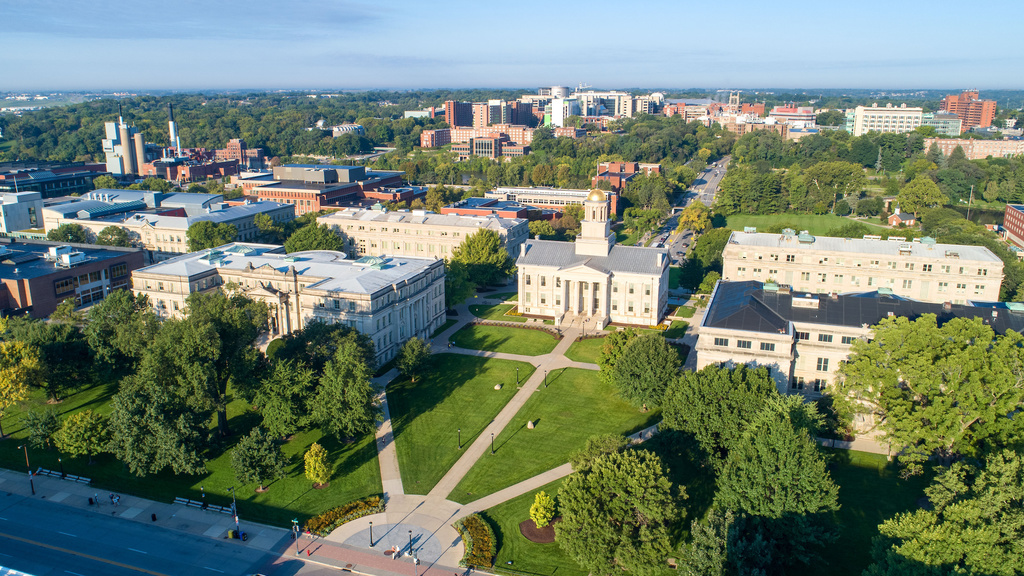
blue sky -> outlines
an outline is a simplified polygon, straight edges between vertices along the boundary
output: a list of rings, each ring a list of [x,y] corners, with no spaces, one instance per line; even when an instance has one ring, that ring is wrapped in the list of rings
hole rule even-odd
[[[0,42],[0,90],[96,90],[262,88],[309,89],[574,86],[581,82],[603,88],[653,87],[900,88],[1024,89],[1024,56],[1017,31],[1023,9],[1019,0],[990,0],[982,3],[911,0],[813,3],[740,0],[724,3],[681,1],[603,2],[513,1],[301,0],[294,2],[259,0],[101,0],[97,2],[38,0],[4,0]]]

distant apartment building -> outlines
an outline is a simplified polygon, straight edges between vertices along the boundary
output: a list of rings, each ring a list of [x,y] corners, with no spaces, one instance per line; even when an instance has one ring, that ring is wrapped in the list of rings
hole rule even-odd
[[[683,116],[683,122],[691,122],[709,116],[709,109],[706,105],[702,105],[679,103],[665,105],[663,109],[663,114],[670,117],[677,115]]]
[[[962,304],[970,300],[998,301],[1003,274],[1003,262],[987,248],[978,246],[939,244],[929,238],[909,242],[896,239],[882,240],[875,236],[862,239],[818,237],[789,230],[781,234],[733,232],[723,252],[723,280],[736,282],[750,280],[788,285],[795,291],[814,293],[864,293],[877,292],[928,302],[950,302]]]
[[[621,192],[628,182],[640,174],[648,175],[661,173],[661,164],[626,162],[599,162],[597,171],[597,175],[592,178],[592,186],[598,189],[600,182],[608,182],[611,192]]]
[[[510,143],[522,145],[529,145],[532,141],[535,129],[521,125],[510,125],[498,124],[487,127],[477,128],[471,127],[435,129],[422,131],[420,145],[424,148],[433,148],[455,143],[469,143],[471,139],[506,136]]]
[[[294,219],[294,209],[292,205],[274,202],[234,203],[224,201],[222,195],[187,193],[167,193],[121,190],[98,190],[83,196],[80,200],[48,206],[42,209],[44,226],[47,232],[67,223],[81,225],[93,239],[105,228],[113,226],[125,229],[133,245],[144,248],[147,263],[158,262],[189,251],[187,245],[187,231],[190,225],[202,221],[234,225],[238,233],[235,240],[254,240],[260,233],[254,222],[256,214],[267,214],[275,223],[283,223]]]
[[[768,368],[780,392],[798,394],[813,398],[820,397],[835,380],[841,362],[848,359],[853,342],[872,338],[872,326],[889,317],[918,318],[926,314],[935,314],[939,326],[954,318],[979,318],[997,333],[1024,330],[1024,304],[989,302],[963,304],[916,301],[882,293],[856,294],[819,294],[794,290],[778,284],[748,280],[717,283],[702,321],[695,350],[697,370],[712,365],[731,367],[743,364]],[[866,414],[855,416],[854,425],[857,430],[870,430],[871,416]]]
[[[1007,204],[1004,214],[1004,220],[1002,225],[1004,238],[1015,245],[1020,248],[1024,248],[1024,205],[1014,204]]]
[[[887,104],[883,107],[879,107],[876,102],[871,107],[859,106],[847,111],[846,124],[846,130],[854,136],[861,136],[870,132],[891,133],[902,133],[911,132],[923,124],[923,109],[919,107],[907,107],[905,103],[897,107]]]
[[[703,122],[707,126],[717,123],[723,128],[740,136],[756,131],[765,130],[780,134],[783,138],[787,138],[790,128],[789,124],[779,122],[772,118],[763,119],[759,117],[751,115],[729,113],[704,118]]]
[[[211,292],[230,284],[250,298],[266,303],[270,312],[271,335],[285,335],[316,322],[346,325],[369,337],[374,342],[377,362],[382,365],[394,358],[403,343],[414,336],[427,340],[445,321],[444,262],[438,258],[376,257],[349,259],[342,252],[314,251],[284,254],[283,247],[261,244],[233,243],[214,249],[191,253],[137,270],[131,276],[135,293],[146,295],[160,317],[181,317],[189,294]]]
[[[46,318],[54,312],[59,304],[66,300],[73,299],[76,309],[86,307],[101,301],[114,290],[130,288],[130,273],[144,265],[144,255],[139,248],[124,248],[27,240],[5,240],[0,240],[0,316],[27,314],[34,318]]]
[[[556,127],[560,127],[565,126],[566,119],[572,116],[581,116],[583,112],[579,102],[575,97],[570,98],[552,98],[551,102],[545,108],[545,116],[546,124]]]
[[[424,210],[406,211],[386,211],[378,207],[369,209],[345,209],[318,218],[317,222],[328,226],[345,240],[345,250],[354,257],[391,255],[436,258],[450,258],[453,250],[463,243],[466,237],[482,229],[492,230],[497,233],[503,245],[511,255],[518,254],[519,247],[529,236],[529,227],[526,219],[507,219],[491,215],[483,216],[463,216],[452,214],[438,214]]]
[[[485,198],[509,201],[514,201],[539,208],[554,208],[572,205],[583,205],[592,190],[565,189],[544,187],[499,187],[494,190],[485,193]],[[613,218],[617,214],[618,200],[619,194],[609,191],[606,195],[610,206],[610,213]]]
[[[450,128],[463,127],[473,127],[473,112],[472,103],[466,102],[446,101],[444,105],[445,115],[445,120]]]
[[[968,90],[956,95],[948,95],[942,98],[940,105],[940,110],[955,114],[962,120],[962,130],[966,131],[976,127],[986,127],[991,126],[996,112],[996,100],[980,100],[978,90]]]
[[[929,149],[934,143],[944,156],[948,156],[958,147],[962,148],[967,158],[973,160],[986,158],[990,156],[998,158],[1006,158],[1024,154],[1024,140],[995,140],[973,139],[941,138],[926,138],[923,145],[925,150]]]
[[[801,123],[805,125],[814,125],[816,122],[816,115],[813,107],[781,106],[774,106],[768,116],[774,118],[778,121],[792,124],[797,123]]]
[[[461,161],[473,156],[480,156],[495,159],[502,157],[519,157],[529,154],[531,148],[527,145],[521,145],[511,141],[507,134],[499,133],[493,133],[488,136],[470,138],[468,142],[462,143],[455,143],[451,145],[451,152],[456,153]]]
[[[241,185],[261,201],[271,201],[294,205],[296,215],[319,211],[330,206],[335,206],[358,199],[368,198],[384,200],[405,199],[412,196],[411,190],[395,190],[391,188],[401,187],[403,171],[378,171],[368,170],[362,166],[311,165],[274,166],[272,173],[261,173],[245,179]]]
[[[248,148],[247,143],[242,139],[230,139],[224,149],[218,149],[214,151],[214,159],[217,161],[227,161],[234,160],[238,162],[239,166],[248,169],[256,169],[263,168],[264,164],[264,150],[261,148]]]
[[[959,136],[962,132],[962,120],[956,115],[942,112],[936,113],[924,113],[922,119],[922,126],[930,126],[934,128],[937,134],[949,136]]]

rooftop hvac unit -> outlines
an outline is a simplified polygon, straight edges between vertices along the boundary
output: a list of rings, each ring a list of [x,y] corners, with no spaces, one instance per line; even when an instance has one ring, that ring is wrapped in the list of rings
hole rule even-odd
[[[64,268],[70,268],[75,265],[82,263],[86,261],[86,256],[83,252],[73,252],[60,254],[57,258],[57,266]]]

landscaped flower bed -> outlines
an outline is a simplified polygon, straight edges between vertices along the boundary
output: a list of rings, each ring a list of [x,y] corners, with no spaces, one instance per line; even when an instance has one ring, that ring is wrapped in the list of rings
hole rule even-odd
[[[305,531],[321,536],[325,536],[339,526],[350,521],[369,515],[383,512],[385,508],[385,502],[379,495],[350,502],[342,506],[331,509],[307,520],[304,527]]]
[[[492,567],[494,558],[496,554],[496,541],[494,533],[489,523],[478,514],[473,514],[455,522],[454,527],[459,533],[463,540],[465,550],[463,558],[460,562],[460,567],[488,568]]]

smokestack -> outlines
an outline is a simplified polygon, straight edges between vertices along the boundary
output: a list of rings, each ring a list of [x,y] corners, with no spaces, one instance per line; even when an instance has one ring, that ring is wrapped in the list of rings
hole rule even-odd
[[[119,124],[123,124],[123,118],[122,107],[120,103],[118,103],[118,104]]]
[[[136,132],[133,136],[134,142],[135,158],[136,168],[134,172],[136,174],[141,174],[143,164],[146,162],[145,153],[145,146],[142,132]]]
[[[178,137],[176,125],[173,114],[173,105],[169,103],[168,105],[169,121],[169,137],[170,145],[175,148],[175,157],[180,156],[180,142],[178,141]]]

